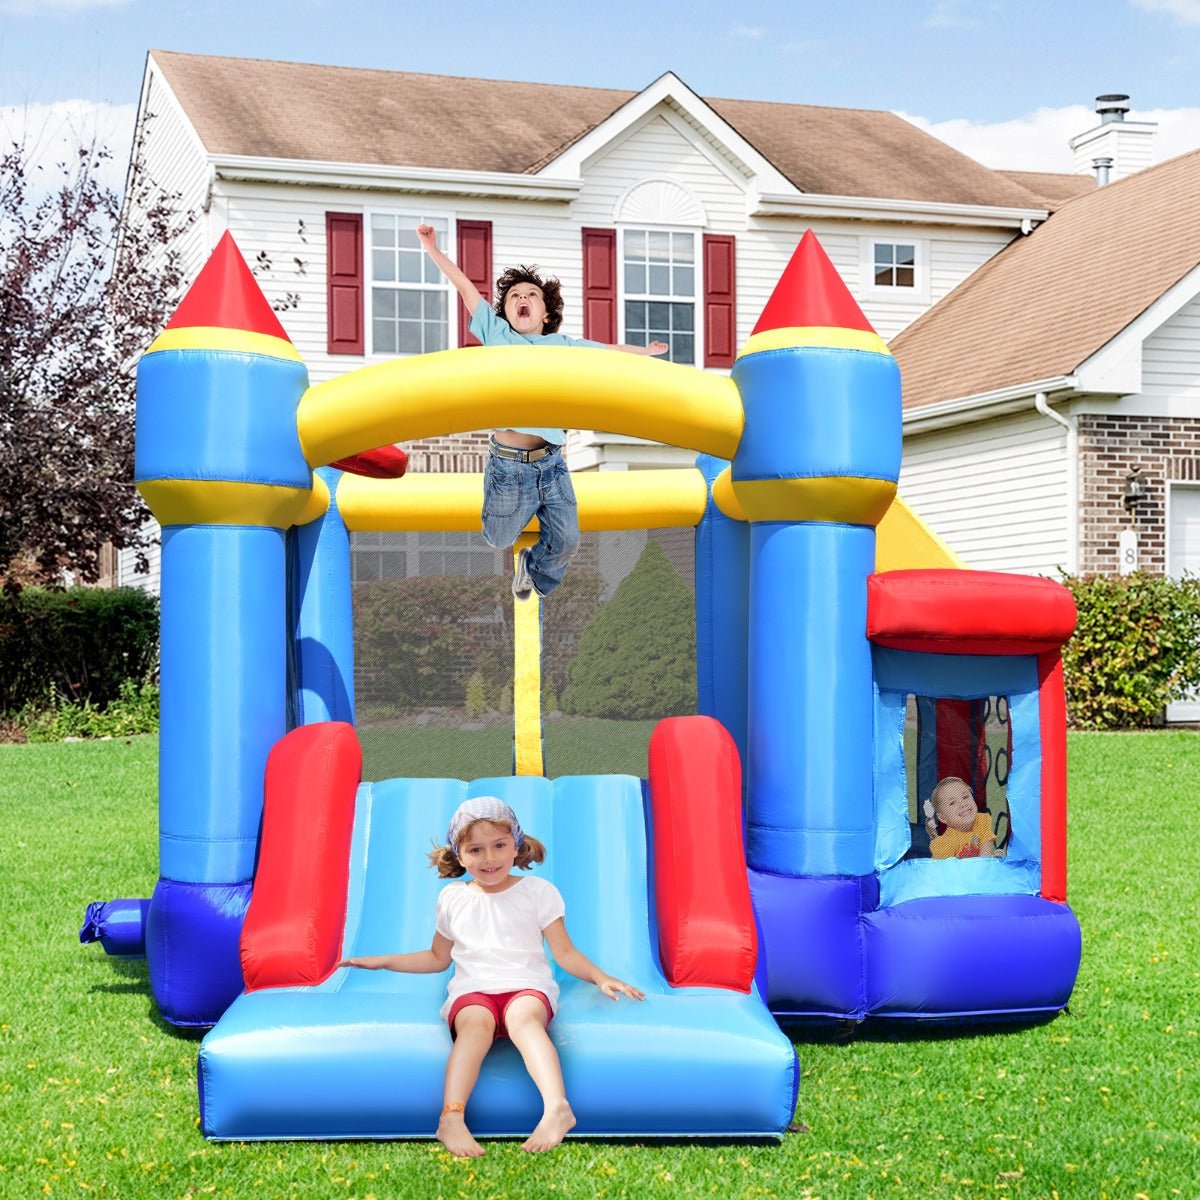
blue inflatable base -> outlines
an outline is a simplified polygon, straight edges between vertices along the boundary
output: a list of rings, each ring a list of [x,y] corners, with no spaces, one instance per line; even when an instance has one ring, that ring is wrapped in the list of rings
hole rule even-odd
[[[777,1019],[814,1021],[913,1020],[1039,1020],[1066,1008],[1082,958],[1079,923],[1070,907],[1027,894],[938,896],[878,908],[879,890],[875,877],[789,877],[751,870],[750,877],[760,934],[759,986]]]

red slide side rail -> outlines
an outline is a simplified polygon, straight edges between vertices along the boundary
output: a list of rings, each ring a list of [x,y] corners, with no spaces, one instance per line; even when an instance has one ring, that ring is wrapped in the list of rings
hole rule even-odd
[[[660,954],[665,975],[670,985],[719,987],[749,993],[757,960],[757,939],[743,843],[740,760],[733,739],[717,720],[703,715],[665,719],[658,724],[649,743],[649,767],[656,898]]]
[[[362,771],[362,753],[353,726],[340,722],[327,722],[294,728],[272,748],[266,767],[263,822],[258,865],[252,895],[241,934],[240,955],[247,991],[280,986],[315,985],[329,976],[340,957],[346,911],[355,798]]]

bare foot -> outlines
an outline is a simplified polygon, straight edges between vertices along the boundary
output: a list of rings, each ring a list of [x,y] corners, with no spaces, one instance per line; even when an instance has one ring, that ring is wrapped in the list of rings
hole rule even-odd
[[[576,1118],[566,1099],[545,1110],[541,1120],[521,1148],[526,1151],[539,1152],[551,1149],[559,1145],[569,1131],[576,1123]]]
[[[448,1113],[440,1116],[436,1137],[451,1154],[460,1157],[477,1157],[485,1154],[485,1149],[474,1138],[470,1132],[461,1113]]]

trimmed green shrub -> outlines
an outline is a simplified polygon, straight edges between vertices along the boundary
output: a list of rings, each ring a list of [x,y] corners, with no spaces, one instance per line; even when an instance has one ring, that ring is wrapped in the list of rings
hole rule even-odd
[[[1063,654],[1068,717],[1073,726],[1086,729],[1144,727],[1158,722],[1167,703],[1181,699],[1200,685],[1200,578],[1176,580],[1140,572],[1125,576],[1066,576],[1062,582],[1073,593],[1078,611],[1078,625]]]
[[[67,739],[114,738],[157,732],[159,727],[159,687],[149,681],[140,685],[132,680],[124,680],[121,685],[119,695],[102,708],[93,706],[87,699],[77,704],[56,693],[40,706],[30,705],[14,714],[12,723],[28,742],[53,742]]]
[[[696,680],[694,598],[656,541],[649,540],[633,571],[621,582],[611,600],[604,604],[584,629],[577,655],[567,671],[568,685],[561,697],[563,712],[584,716],[641,719],[695,712]]]
[[[75,587],[60,591],[29,587],[0,598],[0,711],[13,712],[28,705],[46,705],[55,695],[69,702],[102,709],[121,695],[122,686],[129,681],[139,685],[152,676],[157,662],[159,619],[157,598],[137,589]]]

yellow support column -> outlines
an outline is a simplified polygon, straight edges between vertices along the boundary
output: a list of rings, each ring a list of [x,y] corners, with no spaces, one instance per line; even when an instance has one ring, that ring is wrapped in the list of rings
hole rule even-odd
[[[541,600],[535,589],[525,601],[514,598],[514,774],[518,776],[541,776],[545,773],[541,700]],[[536,543],[536,534],[522,534],[513,548],[514,564],[520,550]]]

